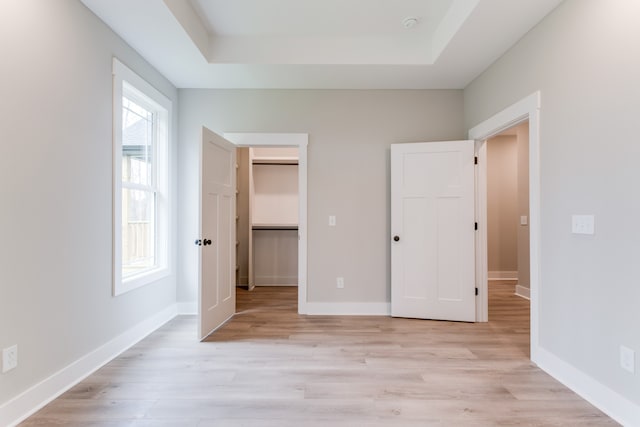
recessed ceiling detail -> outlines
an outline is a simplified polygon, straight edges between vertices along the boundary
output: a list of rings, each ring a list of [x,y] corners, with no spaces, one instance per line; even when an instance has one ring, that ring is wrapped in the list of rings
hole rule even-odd
[[[479,0],[399,0],[380,2],[368,0],[329,0],[315,1],[277,0],[190,0],[163,0],[196,45],[202,45],[200,49],[207,61],[214,64],[362,64],[373,65],[404,64],[433,64],[439,55],[478,4]],[[201,40],[203,28],[207,32],[205,44]],[[201,20],[191,19],[197,15]],[[416,26],[419,19],[422,25]]]
[[[462,88],[483,71],[562,0],[350,0],[81,0],[96,14],[178,87],[263,88]]]

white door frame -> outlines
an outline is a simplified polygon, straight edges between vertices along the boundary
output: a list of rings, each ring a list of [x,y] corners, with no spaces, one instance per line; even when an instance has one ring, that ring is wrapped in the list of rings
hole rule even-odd
[[[487,283],[488,273],[487,250],[487,217],[486,140],[511,127],[527,120],[529,121],[529,217],[530,249],[530,350],[531,360],[536,363],[539,345],[539,324],[540,254],[540,161],[539,150],[540,92],[538,91],[508,107],[487,120],[469,130],[468,137],[476,141],[476,151],[478,158],[477,181],[476,216],[479,226],[478,238],[476,245],[476,273],[479,296],[477,300],[477,321],[482,322],[488,321],[488,288]]]
[[[298,163],[299,197],[299,216],[298,231],[299,235],[298,254],[298,314],[307,314],[307,193],[307,156],[308,134],[298,133],[224,133],[224,138],[230,141],[239,147],[265,146],[280,147],[297,147],[299,156]]]

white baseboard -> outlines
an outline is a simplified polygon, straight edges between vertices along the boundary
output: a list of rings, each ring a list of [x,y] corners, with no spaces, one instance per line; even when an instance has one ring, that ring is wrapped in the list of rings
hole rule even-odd
[[[515,288],[515,295],[516,295],[525,299],[530,300],[530,288],[525,287],[520,285],[516,285]]]
[[[180,315],[198,315],[198,310],[197,303],[198,302],[195,301],[191,302],[179,302],[176,304],[177,308],[177,314]]]
[[[537,348],[535,362],[539,367],[606,414],[613,419],[624,426],[640,426],[640,406],[622,396],[576,368],[541,347]]]
[[[141,322],[135,326],[57,372],[0,406],[0,426],[15,426],[104,365],[154,331],[177,315],[177,308],[175,304]]]
[[[390,303],[346,303],[312,302],[307,302],[305,305],[305,314],[310,315],[371,315],[388,316],[391,314]]]
[[[518,271],[488,271],[488,280],[517,280],[518,278]]]

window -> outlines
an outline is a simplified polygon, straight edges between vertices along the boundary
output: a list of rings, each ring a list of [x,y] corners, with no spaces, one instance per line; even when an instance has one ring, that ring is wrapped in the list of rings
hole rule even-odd
[[[114,295],[118,295],[169,275],[169,259],[168,242],[169,234],[168,161],[169,127],[172,102],[123,64],[114,58],[113,64],[114,86],[114,236],[114,251]]]

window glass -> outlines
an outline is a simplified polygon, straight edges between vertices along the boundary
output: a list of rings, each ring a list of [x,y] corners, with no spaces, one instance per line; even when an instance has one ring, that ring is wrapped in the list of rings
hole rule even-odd
[[[122,213],[122,278],[125,279],[130,276],[138,274],[156,266],[155,229],[155,216],[156,207],[155,196],[153,192],[123,188]]]
[[[168,192],[169,173],[168,160],[169,133],[171,113],[171,102],[153,87],[115,58],[113,63],[114,81],[114,135],[114,276],[113,292],[118,295],[169,275],[169,238],[170,210]]]
[[[153,112],[147,110],[126,97],[123,97],[122,120],[122,152],[123,158],[122,179],[126,182],[149,185],[153,185],[153,169],[152,165],[153,157],[154,133],[154,116]]]

